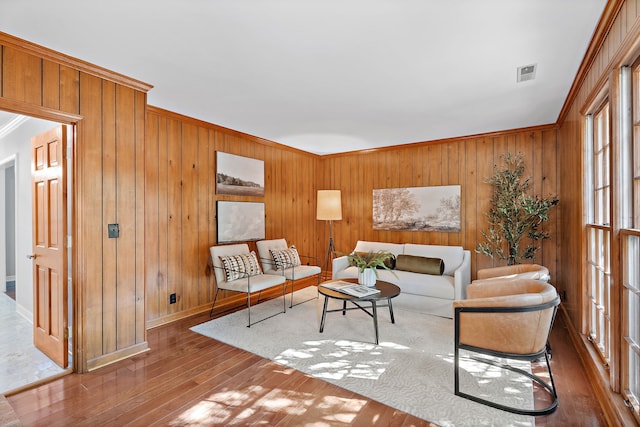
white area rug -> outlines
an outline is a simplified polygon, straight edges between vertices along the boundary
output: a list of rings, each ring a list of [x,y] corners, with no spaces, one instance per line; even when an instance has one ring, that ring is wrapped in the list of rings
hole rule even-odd
[[[378,309],[380,344],[375,346],[373,320],[360,310],[348,311],[345,317],[340,313],[328,313],[323,334],[318,332],[324,298],[321,294],[319,298],[291,308],[287,312],[247,328],[247,309],[190,328],[196,332],[280,363],[426,420],[445,426],[535,426],[535,417],[515,415],[485,406],[454,395],[453,338],[453,320],[428,315],[407,310],[398,304],[394,304],[395,324],[391,324],[387,307]],[[531,382],[523,378],[508,378],[504,372],[469,360],[461,364],[461,390],[491,397],[501,403],[534,407]],[[258,320],[282,309],[282,300],[278,298],[252,307],[252,321]],[[294,301],[303,301],[316,295],[316,289],[311,287],[295,292]],[[341,308],[340,302],[330,300],[329,308]]]

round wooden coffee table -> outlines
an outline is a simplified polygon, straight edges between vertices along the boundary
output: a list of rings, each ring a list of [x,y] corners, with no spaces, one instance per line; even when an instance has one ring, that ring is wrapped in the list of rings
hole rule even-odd
[[[346,316],[346,311],[359,309],[363,311],[373,319],[375,334],[375,344],[379,344],[379,338],[377,312],[377,307],[389,307],[391,322],[395,323],[391,299],[400,294],[400,289],[397,285],[377,279],[375,288],[381,291],[375,294],[362,297],[357,297],[341,292],[336,291],[323,286],[325,284],[329,284],[333,282],[348,282],[356,284],[358,283],[357,279],[339,279],[321,283],[318,289],[319,293],[325,296],[319,333],[323,332],[327,313],[336,312],[341,312]],[[343,308],[328,310],[328,303],[329,299],[333,299],[343,301]],[[359,303],[367,302],[371,304],[370,310]],[[354,305],[354,307],[347,307],[348,302]],[[377,304],[383,301],[382,305]]]

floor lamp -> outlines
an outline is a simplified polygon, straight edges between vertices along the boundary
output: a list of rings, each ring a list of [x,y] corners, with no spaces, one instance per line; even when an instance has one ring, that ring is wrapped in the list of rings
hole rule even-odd
[[[333,231],[332,222],[335,220],[342,220],[341,203],[341,190],[318,190],[317,195],[317,220],[324,220],[329,222],[329,227],[330,233],[329,238],[329,242],[323,265],[323,270],[325,275],[327,274],[329,265],[329,260],[335,258],[335,248],[333,238]]]

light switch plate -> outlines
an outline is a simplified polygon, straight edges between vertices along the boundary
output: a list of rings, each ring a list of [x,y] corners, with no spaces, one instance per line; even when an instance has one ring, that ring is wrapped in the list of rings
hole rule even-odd
[[[108,224],[108,237],[111,238],[118,238],[119,236],[119,225],[117,224]]]

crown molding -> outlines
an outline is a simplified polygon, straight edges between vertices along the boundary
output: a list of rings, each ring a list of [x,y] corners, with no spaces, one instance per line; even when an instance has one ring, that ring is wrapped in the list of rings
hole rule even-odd
[[[153,85],[137,80],[107,69],[53,50],[0,31],[0,45],[2,45],[26,52],[33,55],[80,71],[139,91],[147,92],[154,87]]]

